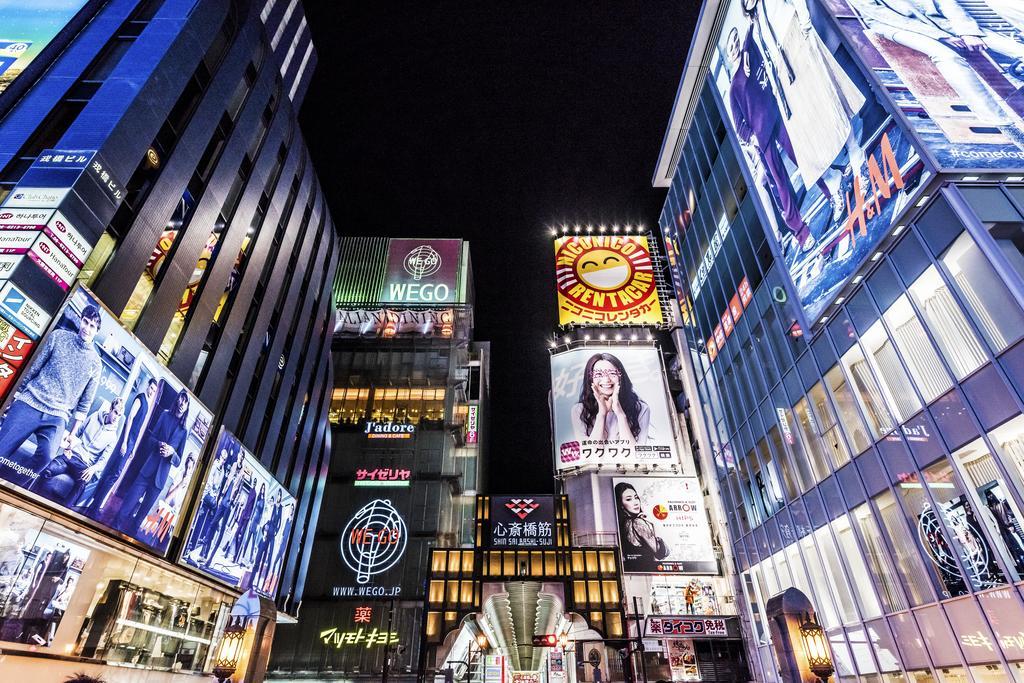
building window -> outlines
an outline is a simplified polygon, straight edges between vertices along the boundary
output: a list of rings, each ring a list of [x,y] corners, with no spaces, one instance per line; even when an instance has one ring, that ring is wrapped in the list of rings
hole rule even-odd
[[[883,313],[883,318],[898,349],[917,387],[927,404],[952,387],[952,380],[927,335],[921,322],[915,313],[906,294],[901,296]]]
[[[893,567],[890,555],[869,505],[865,503],[854,509],[851,515],[857,526],[864,544],[867,563],[878,589],[878,594],[886,612],[890,613],[907,609],[908,605],[899,586],[899,579]]]
[[[972,317],[995,352],[1002,351],[1024,333],[1024,314],[1014,298],[972,238],[965,231],[953,243],[941,259]]]
[[[881,615],[881,607],[873,585],[872,576],[861,552],[848,516],[844,515],[831,524],[854,589],[854,593],[861,610],[862,619],[871,619]]]
[[[958,379],[962,379],[986,361],[986,355],[975,333],[949,288],[942,279],[936,267],[932,264],[907,289],[918,309],[922,314],[945,359]]]

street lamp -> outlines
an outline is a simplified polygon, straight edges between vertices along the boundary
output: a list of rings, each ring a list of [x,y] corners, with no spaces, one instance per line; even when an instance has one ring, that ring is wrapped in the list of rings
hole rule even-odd
[[[485,651],[489,648],[489,643],[487,638],[485,634],[481,633],[476,636],[476,642],[478,646],[481,651]]]
[[[834,669],[825,635],[821,626],[817,623],[813,614],[806,613],[803,623],[798,627],[803,641],[808,664],[812,673],[820,678],[823,683],[828,683],[829,677],[833,674]]]
[[[246,633],[245,618],[238,619],[231,617],[228,624],[223,631],[216,656],[214,660],[213,673],[220,683],[225,683],[236,671],[242,651],[243,641]]]

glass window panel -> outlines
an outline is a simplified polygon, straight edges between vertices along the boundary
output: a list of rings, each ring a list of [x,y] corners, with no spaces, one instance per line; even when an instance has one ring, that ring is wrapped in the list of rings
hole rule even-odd
[[[854,450],[858,453],[866,449],[871,443],[868,432],[861,418],[856,406],[854,397],[839,366],[833,366],[825,375],[825,380],[833,399],[842,424],[853,445]],[[815,400],[814,404],[817,409],[822,404]],[[822,417],[821,411],[818,409],[818,418]],[[814,394],[812,389],[812,399]]]
[[[861,609],[861,616],[867,620],[881,615],[881,607],[866,564],[859,548],[852,528],[849,521],[848,516],[844,515],[833,522],[832,526],[850,578],[854,588],[854,593]]]
[[[914,312],[907,295],[901,295],[886,311],[883,316],[891,334],[914,381],[925,401],[929,402],[947,390],[952,384],[952,380],[927,336],[924,327]]]
[[[984,429],[990,429],[1010,418],[1018,412],[1018,405],[999,373],[993,365],[988,365],[968,379],[962,386],[967,404],[972,406]]]
[[[940,563],[950,562],[953,554],[959,559],[973,590],[980,590],[993,587],[1007,582],[998,564],[994,552],[983,532],[973,506],[956,481],[952,466],[947,460],[941,460],[923,471],[924,481],[935,500],[938,511],[950,532],[949,547],[943,548],[936,544],[930,548]],[[930,508],[924,510],[923,516],[925,527],[929,525]]]
[[[826,447],[819,430],[819,424],[810,409],[807,398],[801,398],[796,404],[793,409],[805,449],[807,460],[813,472],[814,482],[819,482],[829,474],[829,469],[826,463]],[[830,427],[838,437],[838,430],[834,424]],[[816,387],[823,394],[820,383]]]
[[[936,566],[930,562],[927,568],[918,551],[918,544],[911,535],[899,506],[892,492],[886,491],[873,498],[879,515],[879,520],[887,533],[893,553],[896,568],[900,576],[908,598],[912,605],[918,605],[932,600],[932,592],[928,587],[929,577],[938,582],[943,581]]]
[[[947,445],[951,448],[955,448],[972,439],[978,435],[978,429],[958,391],[954,388],[931,406],[930,411]]]
[[[876,381],[871,369],[870,364],[859,347],[855,345],[842,357],[842,363],[853,385],[858,402],[870,425],[873,437],[878,437],[889,432],[895,427],[896,423],[890,412],[883,392]]]
[[[984,350],[965,314],[935,266],[929,266],[910,286],[908,291],[921,314],[947,362],[958,379],[965,377],[987,360]]]
[[[844,572],[844,561],[839,554],[833,540],[828,525],[815,532],[814,537],[823,560],[823,564],[829,584],[835,587],[835,596],[839,609],[839,613],[843,623],[851,623],[859,620],[851,590]]]
[[[1000,351],[1019,338],[1024,330],[1024,314],[1002,280],[974,241],[967,233],[962,233],[942,258],[951,278],[955,284],[964,303],[993,349]]]
[[[874,373],[879,387],[892,415],[896,416],[900,422],[905,420],[921,408],[921,403],[906,371],[901,363],[894,344],[881,323],[876,323],[861,339],[868,363]]]
[[[852,516],[858,527],[865,550],[868,565],[878,590],[878,595],[887,613],[908,609],[908,605],[899,586],[899,580],[891,561],[890,555],[868,504],[863,504],[852,510]]]

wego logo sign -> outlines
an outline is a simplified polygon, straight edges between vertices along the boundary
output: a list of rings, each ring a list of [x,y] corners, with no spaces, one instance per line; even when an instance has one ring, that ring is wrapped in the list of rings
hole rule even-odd
[[[341,536],[340,549],[342,559],[345,564],[356,576],[357,584],[367,584],[373,576],[387,571],[396,565],[403,555],[407,545],[407,525],[389,500],[377,499],[365,505],[356,512],[346,526]]]
[[[428,245],[422,245],[409,252],[406,256],[403,264],[406,271],[417,281],[430,276],[436,273],[440,270],[442,263],[442,258],[438,252]]]
[[[386,278],[382,284],[380,301],[384,302],[421,303],[442,303],[455,301],[458,294],[457,278],[462,247],[462,240],[452,239],[429,240],[391,239],[388,244]]]
[[[560,325],[657,324],[662,323],[662,314],[654,276],[653,264],[646,236],[576,236],[559,238],[555,241],[556,273],[559,308],[559,321]]]

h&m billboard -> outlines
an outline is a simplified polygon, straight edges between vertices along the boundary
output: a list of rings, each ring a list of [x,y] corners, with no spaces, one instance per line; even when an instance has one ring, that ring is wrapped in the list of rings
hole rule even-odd
[[[814,322],[893,225],[894,221],[928,179],[928,171],[911,137],[887,111],[836,32],[826,11],[813,0],[734,0],[727,9],[709,75],[723,101],[726,118],[767,219],[766,233],[774,240],[809,321]],[[894,0],[883,5],[936,5],[935,0]]]

